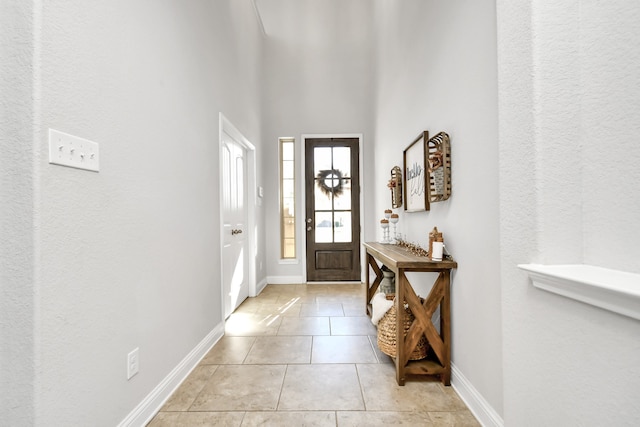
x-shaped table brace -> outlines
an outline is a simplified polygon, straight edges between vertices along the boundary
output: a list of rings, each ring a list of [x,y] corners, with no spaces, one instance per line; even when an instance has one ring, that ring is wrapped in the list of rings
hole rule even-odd
[[[387,266],[396,272],[396,292],[395,301],[397,314],[396,319],[396,378],[399,385],[405,385],[406,374],[425,375],[439,375],[444,385],[450,385],[451,372],[450,357],[451,340],[450,331],[450,266],[445,266],[425,260],[421,263],[415,263],[409,268],[404,268],[391,265]],[[406,276],[405,271],[418,272],[435,272],[439,274],[427,298],[421,301]],[[371,300],[383,278],[382,272],[373,255],[367,252],[367,262],[376,275],[373,282],[369,284],[369,269],[367,269],[367,303]],[[423,335],[426,339],[436,358],[409,362],[409,357]],[[404,337],[404,331],[405,301],[415,318]],[[440,334],[431,319],[439,306],[440,308]],[[453,267],[458,265],[452,262]]]

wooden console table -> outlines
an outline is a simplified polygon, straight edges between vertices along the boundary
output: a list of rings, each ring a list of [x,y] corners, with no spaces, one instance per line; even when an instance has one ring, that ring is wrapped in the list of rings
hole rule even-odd
[[[396,356],[394,360],[396,369],[396,380],[399,385],[405,385],[405,375],[438,375],[445,386],[450,385],[451,369],[450,277],[451,269],[458,267],[454,260],[432,261],[428,258],[414,255],[404,248],[396,245],[369,242],[363,244],[366,250],[368,267],[366,271],[366,312],[371,317],[371,308],[370,303],[383,277],[382,271],[377,260],[395,273],[397,324]],[[421,303],[404,272],[435,272],[439,274],[427,298]],[[427,340],[431,349],[426,359],[415,361],[409,361],[409,356],[423,334]],[[402,301],[406,301],[415,318],[405,338],[403,325],[405,312],[402,306]],[[431,319],[438,306],[440,306],[440,334],[436,329]],[[370,281],[370,269],[375,272],[375,279]],[[431,352],[436,356],[430,358]]]

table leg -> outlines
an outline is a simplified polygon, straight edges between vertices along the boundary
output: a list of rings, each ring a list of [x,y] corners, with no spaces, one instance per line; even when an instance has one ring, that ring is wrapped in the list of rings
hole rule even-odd
[[[441,313],[441,321],[440,325],[442,337],[444,344],[444,351],[445,353],[443,362],[445,371],[442,375],[442,381],[444,385],[449,386],[451,381],[451,364],[450,360],[451,352],[451,332],[450,309],[450,271],[448,270],[443,271],[444,289],[444,295],[440,305]]]
[[[365,292],[365,314],[370,316],[373,314],[369,312],[370,295],[369,291],[370,285],[370,276],[369,259],[370,255],[368,253],[367,256],[367,263],[366,272],[365,285],[366,283]]]
[[[369,305],[381,282],[383,278],[383,274],[381,269],[378,265],[375,259],[372,255],[367,253],[367,261],[368,265],[366,273],[366,279],[367,283],[366,292],[366,300],[365,305],[366,309],[366,313],[370,316]],[[370,282],[370,277],[369,266],[374,272],[376,276],[372,284]]]
[[[396,376],[397,384],[401,386],[405,386],[405,367],[403,362],[405,357],[404,317],[405,315],[404,306],[404,298],[405,288],[408,284],[408,281],[402,269],[399,268],[396,283],[396,293],[395,297],[396,317],[396,356],[395,360],[396,370]]]

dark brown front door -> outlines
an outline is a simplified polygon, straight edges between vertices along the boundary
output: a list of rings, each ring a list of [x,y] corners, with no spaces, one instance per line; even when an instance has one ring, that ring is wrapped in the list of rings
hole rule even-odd
[[[305,223],[306,233],[307,281],[361,281],[360,260],[359,152],[358,138],[311,138],[305,140],[305,160],[306,212]]]

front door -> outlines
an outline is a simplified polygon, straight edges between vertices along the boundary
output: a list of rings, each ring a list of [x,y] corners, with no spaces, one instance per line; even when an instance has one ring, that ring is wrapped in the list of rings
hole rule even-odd
[[[222,267],[224,315],[226,319],[248,296],[247,259],[247,224],[245,181],[246,183],[245,152],[244,147],[230,135],[223,130],[222,134],[221,159],[222,198],[223,210],[223,263]]]
[[[359,148],[358,138],[310,138],[305,140],[305,155],[306,215],[305,220],[307,281],[361,281],[360,261]]]

